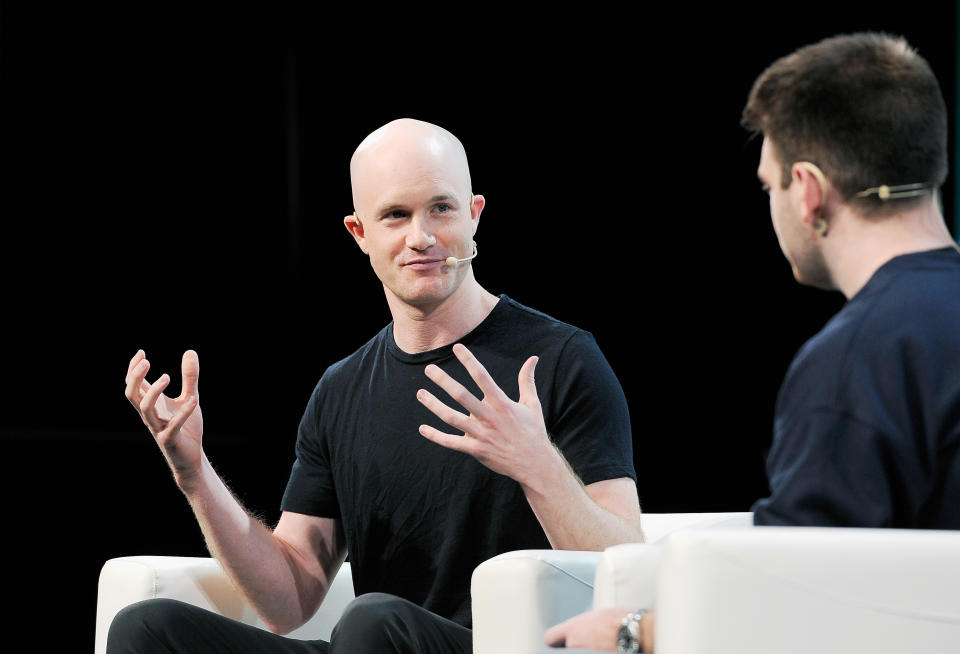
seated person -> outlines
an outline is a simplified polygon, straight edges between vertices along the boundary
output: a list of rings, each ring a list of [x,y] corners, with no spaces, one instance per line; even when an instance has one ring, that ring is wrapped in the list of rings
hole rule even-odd
[[[937,195],[947,173],[947,115],[939,85],[927,63],[902,39],[872,32],[829,38],[775,61],[756,81],[742,115],[745,127],[764,136],[757,175],[769,195],[772,221],[782,249],[799,283],[841,291],[848,300],[842,310],[798,352],[781,386],[776,406],[773,443],[767,463],[771,493],[753,506],[755,524],[960,529],[960,252],[945,226]],[[551,628],[545,635],[546,644],[625,652],[654,651],[655,614],[622,607],[588,612]]]
[[[160,447],[200,523],[210,550],[272,632],[286,633],[306,622],[316,611],[346,556],[350,556],[356,600],[347,608],[328,643],[289,639],[171,600],[152,600],[127,607],[113,620],[108,639],[109,652],[469,652],[472,646],[470,588],[471,571],[481,562],[504,551],[531,548],[600,550],[612,544],[642,540],[628,410],[622,389],[591,335],[481,287],[474,276],[475,238],[485,198],[472,192],[466,155],[460,141],[442,127],[403,118],[375,130],[357,147],[350,166],[355,210],[343,222],[380,281],[393,320],[351,356],[329,367],[315,388],[300,424],[294,464],[274,530],[246,512],[215,472],[201,445],[203,426],[198,397],[199,360],[192,350],[183,355],[183,392],[176,400],[161,393],[171,380],[167,374],[148,384],[149,363],[140,350],[129,364],[126,393]],[[348,308],[330,306],[332,317]],[[326,283],[354,283],[347,277]]]

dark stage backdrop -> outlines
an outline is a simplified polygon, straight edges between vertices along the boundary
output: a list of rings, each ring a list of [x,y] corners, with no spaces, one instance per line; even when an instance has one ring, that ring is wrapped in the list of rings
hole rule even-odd
[[[131,554],[204,555],[201,534],[154,444],[122,394],[127,360],[142,346],[153,363],[152,379],[165,370],[178,380],[180,354],[189,347],[199,351],[207,454],[246,505],[272,524],[292,461],[296,428],[305,402],[326,366],[355,350],[389,320],[381,287],[341,222],[352,209],[347,163],[355,146],[369,131],[398,116],[437,122],[461,137],[470,157],[475,191],[486,196],[474,267],[481,284],[592,332],[611,363],[630,402],[641,503],[647,512],[745,510],[766,491],[763,463],[778,385],[795,350],[842,305],[842,296],[798,287],[780,253],[755,173],[759,148],[737,124],[751,82],[769,62],[803,44],[844,31],[880,29],[904,34],[933,65],[954,117],[956,90],[956,8],[940,2],[888,16],[864,8],[812,15],[651,11],[633,19],[613,13],[552,15],[531,20],[477,12],[469,19],[438,15],[406,20],[297,12],[242,15],[208,9],[62,7],[7,2],[0,13],[3,317],[0,430],[8,506],[5,533],[24,622],[55,613],[56,635],[84,650],[92,644],[97,575],[106,558]],[[952,225],[952,174],[943,198]]]

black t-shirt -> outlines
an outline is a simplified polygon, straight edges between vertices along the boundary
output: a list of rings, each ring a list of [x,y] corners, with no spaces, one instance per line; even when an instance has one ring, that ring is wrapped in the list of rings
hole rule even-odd
[[[755,524],[775,525],[844,526],[960,529],[960,254],[949,248],[899,256],[880,267],[865,286],[798,352],[784,380],[777,401],[773,444],[767,464],[772,496],[754,505]]]
[[[424,387],[457,411],[463,408],[424,375],[426,364],[435,363],[478,397],[483,395],[452,352],[452,344],[424,353],[406,354],[395,345],[392,322],[354,354],[328,368],[313,392],[300,425],[293,468],[282,503],[282,510],[341,520],[357,594],[376,591],[396,594],[467,627],[471,624],[469,588],[472,570],[483,561],[504,551],[551,547],[517,482],[493,472],[468,455],[447,449],[420,436],[418,426],[427,423],[447,433],[459,433],[426,410],[416,399],[417,390]],[[584,483],[623,477],[635,478],[628,408],[619,383],[591,335],[502,296],[493,310],[479,326],[459,340],[472,352],[511,399],[518,399],[518,371],[528,356],[539,355],[535,378],[548,432]]]

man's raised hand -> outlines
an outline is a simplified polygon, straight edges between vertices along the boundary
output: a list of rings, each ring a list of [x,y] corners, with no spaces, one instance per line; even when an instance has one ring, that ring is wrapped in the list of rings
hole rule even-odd
[[[199,371],[198,354],[192,350],[185,352],[182,359],[182,393],[174,399],[162,394],[170,382],[170,376],[165,373],[151,384],[145,378],[150,366],[143,350],[139,350],[130,361],[126,377],[126,397],[136,409],[161,449],[180,485],[199,472],[203,456],[201,443],[203,428],[202,414],[199,405],[198,383]]]
[[[464,432],[464,436],[448,434],[427,425],[421,425],[419,432],[425,437],[445,447],[470,454],[490,469],[524,483],[523,475],[533,469],[537,461],[556,454],[547,434],[534,380],[534,371],[539,357],[529,357],[519,372],[519,397],[517,403],[510,399],[496,383],[483,366],[465,346],[456,343],[452,350],[483,393],[483,399],[478,398],[437,366],[430,365],[425,368],[425,374],[468,411],[469,416],[451,408],[423,388],[418,391],[417,398],[424,406],[449,425]]]

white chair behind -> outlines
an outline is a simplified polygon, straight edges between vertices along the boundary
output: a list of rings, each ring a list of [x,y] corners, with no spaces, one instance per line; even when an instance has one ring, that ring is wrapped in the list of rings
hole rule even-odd
[[[233,584],[215,559],[206,557],[130,556],[107,560],[101,571],[98,588],[95,645],[95,654],[103,654],[106,650],[107,633],[114,617],[123,607],[141,600],[159,598],[177,599],[257,627],[267,628]],[[288,637],[308,640],[327,639],[343,610],[354,596],[350,564],[344,563],[337,575],[320,609],[305,625],[290,633]]]

